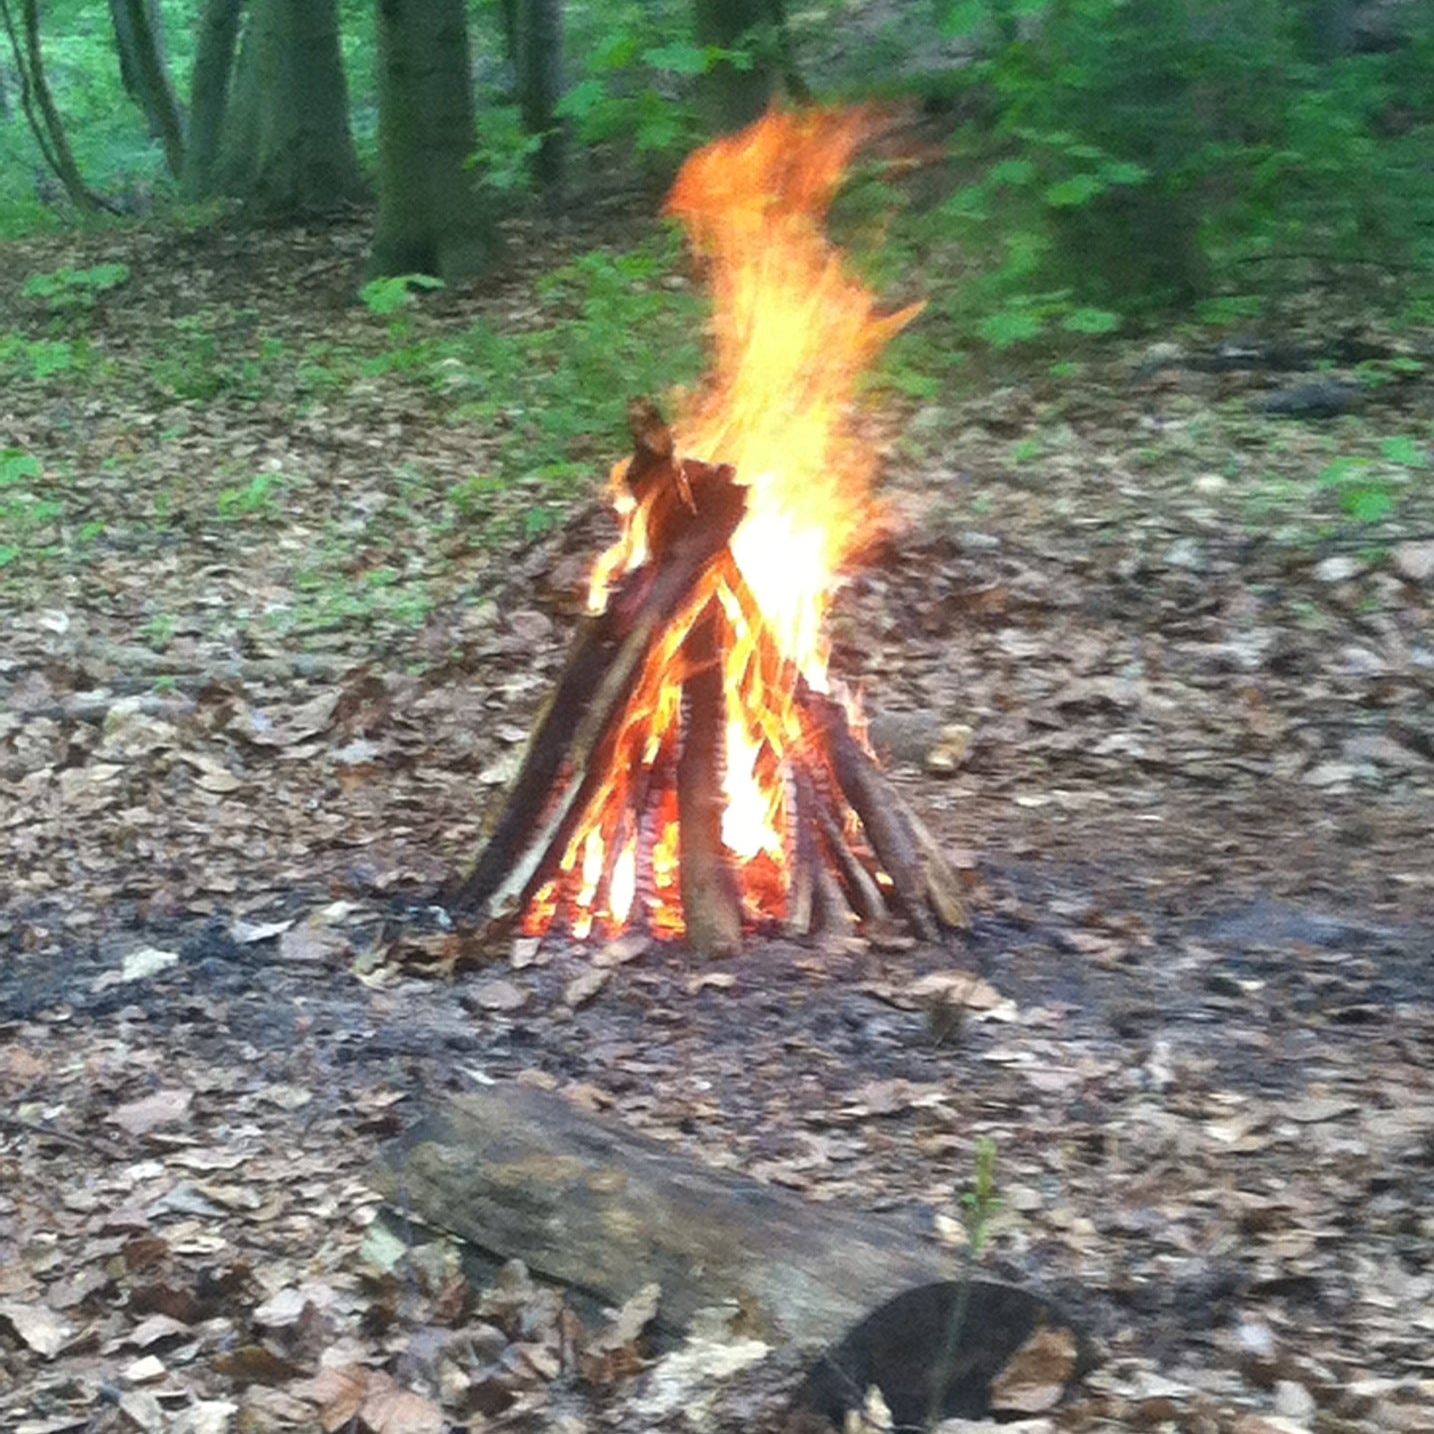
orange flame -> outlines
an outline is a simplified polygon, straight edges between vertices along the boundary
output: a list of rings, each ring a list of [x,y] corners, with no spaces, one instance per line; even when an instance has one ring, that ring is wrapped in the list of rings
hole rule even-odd
[[[746,915],[753,920],[782,918],[788,889],[790,787],[783,761],[803,738],[792,701],[799,675],[819,691],[827,689],[825,619],[839,578],[873,524],[871,488],[875,459],[850,426],[856,382],[889,339],[917,310],[885,315],[824,236],[822,226],[835,193],[858,148],[878,127],[870,112],[772,111],[746,131],[717,141],[688,158],[669,196],[667,210],[683,221],[697,253],[711,265],[715,367],[710,382],[673,424],[677,453],[731,468],[747,491],[746,512],[730,543],[732,559],[665,629],[628,705],[614,761],[578,824],[556,876],[529,904],[524,929],[541,933],[566,901],[575,934],[585,935],[595,922],[612,931],[637,916],[662,935],[682,932],[676,799],[670,787],[685,676],[681,647],[699,613],[716,597],[726,625],[722,656],[727,729],[722,836],[736,869]],[[647,509],[627,489],[625,461],[614,469],[612,495],[624,532],[594,566],[589,607],[602,612],[614,583],[648,560]]]

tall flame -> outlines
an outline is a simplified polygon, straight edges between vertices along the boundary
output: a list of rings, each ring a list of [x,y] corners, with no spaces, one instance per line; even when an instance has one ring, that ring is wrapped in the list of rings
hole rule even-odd
[[[641,810],[651,777],[674,761],[685,676],[681,648],[699,611],[715,596],[728,626],[722,666],[727,728],[722,838],[733,858],[748,918],[782,918],[789,884],[787,756],[803,739],[793,700],[799,676],[817,690],[827,690],[825,620],[838,579],[871,527],[874,457],[851,427],[854,390],[861,373],[917,308],[886,316],[825,237],[822,222],[858,147],[876,131],[875,119],[866,111],[773,111],[747,130],[712,143],[684,163],[666,207],[682,221],[711,274],[715,363],[711,379],[672,426],[678,454],[731,467],[747,492],[745,513],[729,545],[736,575],[715,576],[664,633],[628,706],[619,753],[572,835],[556,878],[538,892],[525,916],[527,930],[544,931],[566,900],[580,936],[595,925],[618,930],[638,903],[653,930],[681,933],[676,799],[659,785],[650,814]],[[625,461],[613,470],[613,500],[625,528],[594,568],[589,607],[602,612],[615,582],[649,560],[646,512],[627,488]],[[634,856],[643,842],[650,855],[645,881]]]
[[[823,220],[857,149],[875,131],[871,114],[860,111],[773,112],[749,130],[711,144],[683,165],[666,207],[683,221],[699,254],[711,259],[716,370],[706,396],[675,425],[679,452],[732,466],[749,490],[748,515],[732,542],[734,555],[782,649],[814,683],[824,687],[823,621],[838,574],[869,528],[873,455],[850,431],[854,384],[892,335],[915,315],[915,307],[887,317],[877,314],[875,295],[858,281],[822,234]]]

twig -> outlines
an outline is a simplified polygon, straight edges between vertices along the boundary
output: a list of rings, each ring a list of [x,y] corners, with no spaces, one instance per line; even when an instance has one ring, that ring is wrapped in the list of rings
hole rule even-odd
[[[47,1138],[69,1146],[99,1154],[110,1160],[121,1160],[130,1158],[126,1152],[106,1142],[60,1130],[46,1124],[7,1114],[0,1113],[0,1127]]]

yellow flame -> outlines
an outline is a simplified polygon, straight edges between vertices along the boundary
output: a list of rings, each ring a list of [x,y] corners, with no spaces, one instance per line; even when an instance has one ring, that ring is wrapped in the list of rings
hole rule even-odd
[[[739,481],[749,488],[747,514],[732,542],[733,554],[782,650],[813,683],[824,685],[823,621],[837,576],[870,527],[873,456],[849,427],[855,383],[887,341],[918,309],[882,316],[873,293],[854,276],[823,235],[823,222],[842,177],[876,124],[868,111],[771,112],[749,130],[713,143],[687,160],[666,205],[688,228],[696,250],[711,263],[716,372],[704,395],[674,426],[678,452],[734,466]]]
[[[666,206],[683,222],[712,279],[714,363],[711,379],[673,424],[677,455],[731,466],[747,491],[745,513],[730,544],[732,562],[715,570],[653,644],[614,745],[612,761],[565,851],[557,877],[526,912],[525,927],[548,924],[565,899],[573,901],[575,935],[591,930],[595,903],[604,900],[609,924],[620,928],[636,903],[637,839],[622,834],[648,830],[650,889],[644,889],[642,917],[660,934],[683,930],[675,792],[657,787],[652,813],[632,811],[635,795],[673,758],[681,712],[683,642],[697,615],[715,601],[723,626],[723,680],[727,717],[722,837],[735,861],[745,911],[755,918],[781,918],[786,900],[788,803],[783,761],[802,735],[793,700],[798,673],[819,690],[826,687],[825,619],[837,581],[871,527],[874,457],[851,428],[858,377],[916,308],[886,316],[823,234],[828,208],[855,153],[877,126],[865,111],[773,111],[746,131],[717,141],[687,159]],[[600,613],[615,583],[650,560],[649,503],[634,500],[624,461],[613,469],[612,490],[623,533],[593,568],[588,606]],[[616,850],[604,892],[605,852]]]

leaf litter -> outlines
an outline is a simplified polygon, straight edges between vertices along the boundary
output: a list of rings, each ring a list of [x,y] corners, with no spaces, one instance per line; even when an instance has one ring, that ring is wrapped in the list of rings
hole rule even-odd
[[[729,971],[690,971],[672,950],[626,936],[604,948],[491,952],[458,938],[432,912],[440,881],[465,856],[559,663],[604,520],[587,508],[534,543],[470,539],[449,497],[481,463],[488,435],[398,382],[293,409],[281,397],[158,404],[136,365],[113,391],[16,393],[12,441],[73,481],[72,501],[106,536],[0,594],[8,640],[0,668],[0,825],[8,844],[0,985],[0,1423],[37,1434],[116,1417],[137,1429],[521,1427],[621,1427],[661,1387],[642,1305],[579,1313],[517,1269],[481,1276],[386,1226],[363,1174],[370,1151],[438,1092],[502,1077],[541,1080],[709,1160],[889,1216],[917,1209],[958,1230],[978,1137],[996,1142],[1002,1196],[982,1265],[1073,1293],[1108,1355],[1073,1408],[1039,1406],[1060,1351],[1035,1350],[1005,1392],[1035,1428],[1171,1427],[1228,1434],[1432,1428],[1430,1209],[1429,800],[1434,782],[1428,485],[1409,491],[1398,530],[1332,532],[1260,472],[1265,464],[1310,503],[1337,448],[1378,448],[1368,417],[1310,431],[1250,416],[1239,379],[1117,356],[1086,382],[1043,382],[933,404],[910,417],[886,537],[839,602],[835,665],[864,688],[885,759],[962,861],[978,921],[957,969],[949,953],[762,947]],[[325,299],[294,300],[300,274],[338,253],[344,293],[360,267],[361,235],[260,244],[264,281],[245,296],[272,331],[303,341]],[[303,554],[333,540],[357,575],[392,564],[420,605],[371,602],[282,628],[303,607]],[[168,332],[181,285],[157,277],[146,306],[104,319],[137,355]],[[276,516],[229,522],[216,491],[261,475],[284,498]],[[236,254],[224,241],[183,276],[184,303],[224,299]],[[521,274],[510,292],[462,300],[434,325],[522,307]],[[1428,432],[1428,395],[1407,392],[1382,421]],[[381,529],[403,504],[422,517],[397,560]],[[162,249],[162,235],[63,240]],[[357,324],[334,291],[326,329]],[[398,451],[424,470],[400,495]]]

